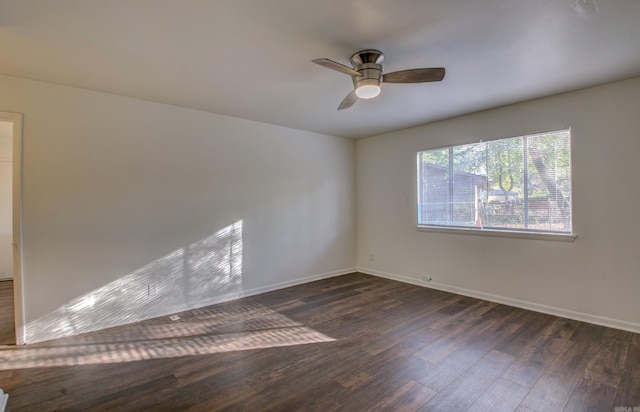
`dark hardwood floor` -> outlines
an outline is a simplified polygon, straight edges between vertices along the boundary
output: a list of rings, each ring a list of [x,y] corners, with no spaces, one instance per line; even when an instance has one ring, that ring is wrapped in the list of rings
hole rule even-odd
[[[163,318],[29,346],[0,348],[0,387],[10,394],[8,405],[10,411],[88,410],[309,411],[541,411],[609,411],[640,407],[640,335],[630,333],[360,274],[350,274],[182,313],[178,322]]]
[[[13,280],[2,280],[0,283],[0,345],[12,345],[16,343],[15,339],[14,308],[13,285]]]

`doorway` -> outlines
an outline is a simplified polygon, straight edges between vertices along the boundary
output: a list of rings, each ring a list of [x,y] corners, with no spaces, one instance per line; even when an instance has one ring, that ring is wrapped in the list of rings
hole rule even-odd
[[[13,141],[13,123],[8,121],[0,121],[0,281],[9,280],[13,281],[13,241],[12,218],[12,195],[13,155],[12,151]]]
[[[0,345],[24,344],[24,336],[22,272],[22,124],[22,114],[0,112]]]

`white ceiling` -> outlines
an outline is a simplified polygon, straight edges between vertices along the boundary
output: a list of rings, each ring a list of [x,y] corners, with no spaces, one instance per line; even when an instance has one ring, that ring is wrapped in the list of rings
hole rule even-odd
[[[0,0],[0,73],[107,92],[322,133],[355,138],[369,136],[458,115],[640,75],[640,0],[179,0]],[[420,67],[446,67],[447,73],[442,83],[410,84],[384,84],[381,96],[373,100],[357,102],[350,110],[336,111],[337,106],[353,86],[348,76],[311,63],[312,58],[326,57],[347,64],[354,51],[373,47],[385,53],[384,72]]]

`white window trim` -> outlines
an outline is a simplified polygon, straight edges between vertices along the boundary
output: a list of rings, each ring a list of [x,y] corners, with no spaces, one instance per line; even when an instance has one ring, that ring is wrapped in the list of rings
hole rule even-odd
[[[448,226],[430,226],[418,225],[416,229],[420,232],[428,232],[441,233],[485,236],[494,237],[519,238],[523,239],[544,240],[572,242],[577,238],[577,234],[555,233],[551,233],[547,232],[541,233],[530,231],[531,232],[489,229],[483,229],[463,228]]]

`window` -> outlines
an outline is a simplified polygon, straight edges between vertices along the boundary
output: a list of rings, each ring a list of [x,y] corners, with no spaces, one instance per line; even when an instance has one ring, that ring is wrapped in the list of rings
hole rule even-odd
[[[418,228],[451,228],[487,231],[563,234],[572,234],[571,163],[571,145],[570,130],[557,131],[423,151],[418,152]]]

